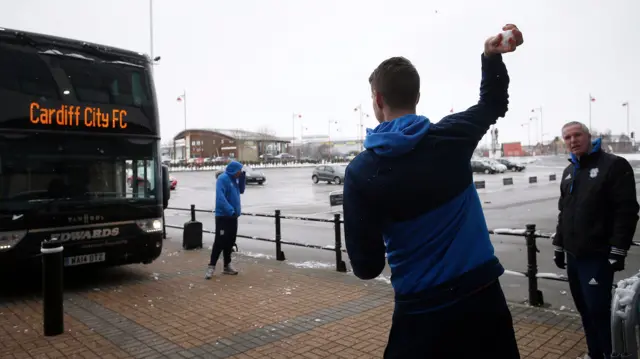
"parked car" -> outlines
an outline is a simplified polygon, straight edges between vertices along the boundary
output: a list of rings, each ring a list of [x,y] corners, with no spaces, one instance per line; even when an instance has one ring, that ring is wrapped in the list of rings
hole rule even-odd
[[[475,173],[494,174],[498,172],[497,169],[486,162],[478,160],[471,160],[471,168],[473,173]]]
[[[339,165],[322,165],[316,167],[313,172],[312,177],[312,181],[316,184],[321,181],[326,181],[327,183],[331,183],[340,184],[344,182],[344,179],[346,167]]]
[[[498,162],[506,166],[508,170],[516,171],[519,172],[523,171],[526,167],[526,166],[512,162],[506,159],[504,159],[500,158],[502,159],[497,159]]]
[[[243,168],[243,172],[244,170],[246,175],[245,179],[246,183],[256,183],[259,185],[263,185],[266,180],[266,177],[262,171],[255,170],[250,167],[245,165]],[[217,170],[215,175],[216,179],[224,172],[224,169],[220,169],[222,170]]]
[[[177,186],[177,179],[174,178],[176,177],[170,176],[169,178],[170,186],[170,190],[175,190]]]
[[[487,163],[488,165],[492,167],[499,173],[503,173],[507,171],[507,167],[504,165],[500,163],[495,160],[491,159],[483,159],[482,161]]]

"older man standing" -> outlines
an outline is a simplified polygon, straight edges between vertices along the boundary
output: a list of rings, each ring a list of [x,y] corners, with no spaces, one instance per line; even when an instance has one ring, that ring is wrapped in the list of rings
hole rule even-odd
[[[572,295],[577,308],[582,318],[588,349],[586,358],[595,359],[610,358],[612,349],[610,323],[610,310],[614,272],[623,270],[627,251],[631,246],[637,223],[639,207],[636,195],[634,172],[628,161],[621,157],[603,152],[601,148],[601,139],[592,140],[589,130],[585,125],[579,122],[569,122],[562,127],[562,135],[567,147],[571,151],[570,163],[562,175],[557,230],[553,242],[555,248],[554,263],[563,270],[566,266]]]

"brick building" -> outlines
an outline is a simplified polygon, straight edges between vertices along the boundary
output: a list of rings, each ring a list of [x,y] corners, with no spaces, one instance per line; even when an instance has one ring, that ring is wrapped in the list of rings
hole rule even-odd
[[[290,142],[289,140],[280,138],[272,135],[241,130],[215,129],[187,129],[177,134],[173,139],[173,150],[171,156],[172,160],[204,159],[208,158],[227,157],[237,159],[241,161],[258,161],[260,155],[267,154],[276,155],[285,152]]]

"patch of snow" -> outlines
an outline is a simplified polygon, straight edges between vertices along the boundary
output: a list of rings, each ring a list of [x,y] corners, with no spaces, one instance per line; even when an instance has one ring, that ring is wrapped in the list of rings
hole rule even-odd
[[[566,276],[562,274],[552,273],[539,273],[535,276],[538,278],[555,279],[562,280],[566,280],[567,278]]]
[[[262,253],[257,253],[241,251],[239,253],[245,256],[251,257],[253,258],[257,258],[272,259],[273,257],[274,256],[264,254]]]
[[[334,266],[333,264],[326,263],[315,261],[304,261],[306,262],[296,263],[288,263],[288,264],[297,268],[309,268],[313,269],[330,268]]]
[[[624,158],[629,161],[632,160],[640,160],[640,153],[631,153],[627,154],[616,154],[616,155]]]
[[[501,228],[497,228],[499,229],[494,229],[493,232],[495,234],[516,235],[523,235],[526,233],[526,229],[517,229]]]
[[[522,273],[514,271],[508,270],[506,270],[505,269],[504,274],[518,276],[522,277],[526,277],[526,275]]]
[[[389,276],[381,275],[377,277],[374,279],[388,284],[391,284],[391,280]]]

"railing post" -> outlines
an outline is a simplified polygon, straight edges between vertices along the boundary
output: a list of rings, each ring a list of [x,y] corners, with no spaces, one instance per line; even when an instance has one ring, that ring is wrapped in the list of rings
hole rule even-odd
[[[196,214],[195,209],[195,205],[193,204],[191,204],[190,209],[191,217],[191,221],[194,222],[196,221],[195,212]]]
[[[536,224],[527,224],[525,233],[527,250],[527,272],[528,282],[529,304],[533,306],[542,306],[544,303],[542,292],[538,288],[537,273],[538,275],[537,256],[537,252],[539,252],[536,245]]]
[[[54,336],[62,334],[64,331],[63,289],[63,278],[64,262],[63,252],[64,248],[61,241],[56,238],[41,243],[42,263],[42,281],[43,303],[43,326],[44,336]]]
[[[284,252],[281,249],[281,221],[280,214],[281,216],[280,210],[275,210],[275,232],[276,254],[276,258],[278,261],[282,261],[286,260]]]
[[[337,212],[334,216],[335,243],[336,267],[337,272],[347,272],[346,265],[342,259],[342,255],[341,230],[341,219],[340,221],[341,215]]]

